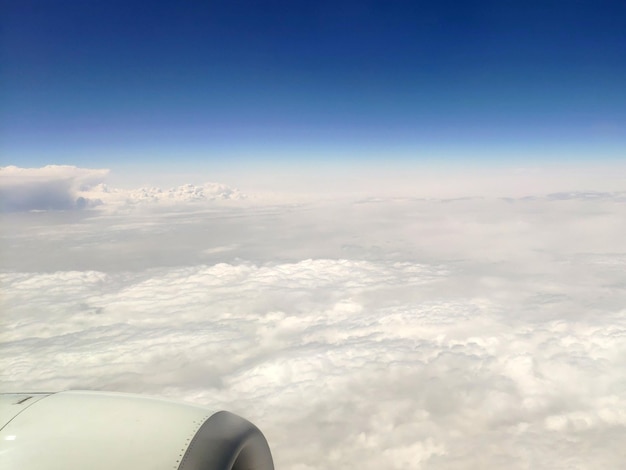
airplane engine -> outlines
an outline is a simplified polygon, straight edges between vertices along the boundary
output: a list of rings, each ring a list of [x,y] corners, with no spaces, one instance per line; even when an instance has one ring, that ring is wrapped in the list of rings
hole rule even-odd
[[[128,394],[84,391],[67,391],[54,393],[0,394],[0,469],[9,470],[201,470],[274,470],[273,461],[267,441],[259,429],[245,419],[226,411],[213,412],[205,408],[161,399]]]

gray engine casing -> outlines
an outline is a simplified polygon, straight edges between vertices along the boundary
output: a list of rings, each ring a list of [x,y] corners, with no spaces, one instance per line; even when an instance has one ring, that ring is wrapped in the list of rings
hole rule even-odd
[[[0,394],[0,467],[4,470],[111,470],[274,470],[273,461],[267,441],[259,429],[248,421],[227,411],[214,412],[202,407],[155,398],[119,393],[79,391],[68,391],[56,393],[30,394]]]

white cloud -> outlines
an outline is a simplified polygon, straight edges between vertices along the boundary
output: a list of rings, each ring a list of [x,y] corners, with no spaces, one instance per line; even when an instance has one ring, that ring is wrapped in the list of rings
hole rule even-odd
[[[0,382],[4,390],[86,388],[141,392],[180,398],[238,412],[258,424],[268,438],[278,467],[299,470],[337,467],[445,469],[555,469],[620,468],[625,458],[626,399],[626,206],[618,193],[596,196],[456,200],[368,199],[353,203],[282,205],[156,205],[169,210],[90,213],[74,219],[43,213],[3,214],[1,285]]]
[[[109,170],[101,170],[83,169],[72,166],[51,165],[40,168],[21,168],[13,166],[0,167],[0,191],[1,211],[16,212],[36,210],[67,210],[80,209],[98,204],[99,201],[83,197],[78,193],[89,189],[104,180]]]
[[[149,187],[127,190],[109,187],[103,184],[90,189],[88,195],[113,205],[128,207],[140,204],[148,204],[173,205],[182,203],[187,204],[195,202],[207,202],[245,199],[245,195],[239,191],[226,185],[217,183],[206,183],[202,185],[185,184],[167,189],[156,187]]]
[[[88,169],[71,166],[50,165],[40,168],[21,168],[13,166],[0,167],[0,209],[5,212],[46,211],[62,211],[91,208],[107,203],[109,210],[149,203],[163,205],[188,204],[192,202],[208,202],[245,199],[245,195],[239,191],[226,185],[217,183],[206,183],[202,185],[185,184],[167,189],[152,187],[133,189],[110,188],[104,182],[110,170],[104,169]]]

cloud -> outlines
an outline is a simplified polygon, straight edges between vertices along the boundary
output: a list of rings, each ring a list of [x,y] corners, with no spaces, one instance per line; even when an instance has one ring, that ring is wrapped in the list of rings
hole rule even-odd
[[[140,205],[169,206],[183,204],[245,199],[245,195],[239,191],[226,185],[217,183],[206,183],[202,185],[186,184],[164,190],[157,187],[149,187],[129,189],[112,188],[103,183],[110,170],[102,169],[89,169],[70,166],[51,165],[40,168],[22,168],[10,166],[0,168],[0,194],[1,208],[3,212],[54,211],[80,210],[105,205],[111,211]]]
[[[347,202],[286,205],[251,202],[246,206],[148,203],[173,210],[86,213],[71,219],[59,213],[3,214],[2,242],[0,353],[0,382],[5,390],[105,389],[162,395],[235,411],[257,423],[268,438],[278,467],[299,470],[338,467],[444,469],[522,469],[619,468],[625,458],[622,444],[626,438],[626,249],[626,204],[613,193],[593,197],[583,194],[570,197],[536,195],[532,198],[432,200],[378,198]]]
[[[454,275],[438,267],[407,263],[378,263],[344,260],[306,260],[281,265],[222,264],[134,273],[65,272],[3,275],[2,282],[7,295],[3,309],[10,312],[3,329],[2,381],[5,387],[34,389],[97,388],[163,394],[236,410],[258,421],[274,446],[277,460],[284,468],[326,468],[331,465],[402,468],[410,461],[417,468],[499,467],[524,468],[532,461],[544,461],[538,468],[558,468],[565,454],[574,466],[601,464],[613,468],[620,451],[612,444],[626,436],[626,402],[622,383],[626,337],[625,311],[607,309],[602,317],[569,323],[566,310],[562,318],[543,321],[524,319],[524,306],[511,306],[482,297],[426,298],[435,286],[454,288]],[[590,454],[574,442],[594,442],[599,448]],[[402,294],[403,302],[387,295],[390,286]]]
[[[99,204],[99,201],[80,196],[77,192],[86,190],[103,181],[109,170],[101,170],[83,169],[72,166],[49,165],[41,168],[21,168],[13,166],[0,167],[0,198],[2,211],[9,212],[17,212],[37,210],[66,210],[81,209]]]
[[[99,199],[113,206],[121,206],[125,207],[141,205],[159,205],[169,207],[178,204],[185,204],[187,209],[190,203],[198,203],[231,200],[241,200],[247,197],[237,189],[218,183],[206,183],[202,185],[185,184],[167,189],[156,187],[146,187],[128,190],[116,188],[111,188],[103,184],[96,186],[89,191],[88,195]]]

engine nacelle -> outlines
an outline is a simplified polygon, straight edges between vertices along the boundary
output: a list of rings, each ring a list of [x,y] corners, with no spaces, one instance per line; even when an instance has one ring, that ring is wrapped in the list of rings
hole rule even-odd
[[[67,391],[58,393],[0,394],[0,467],[4,470],[158,470],[273,470],[273,462],[267,441],[259,429],[247,420],[226,411],[213,412],[205,408],[161,399],[120,393],[77,391]]]

